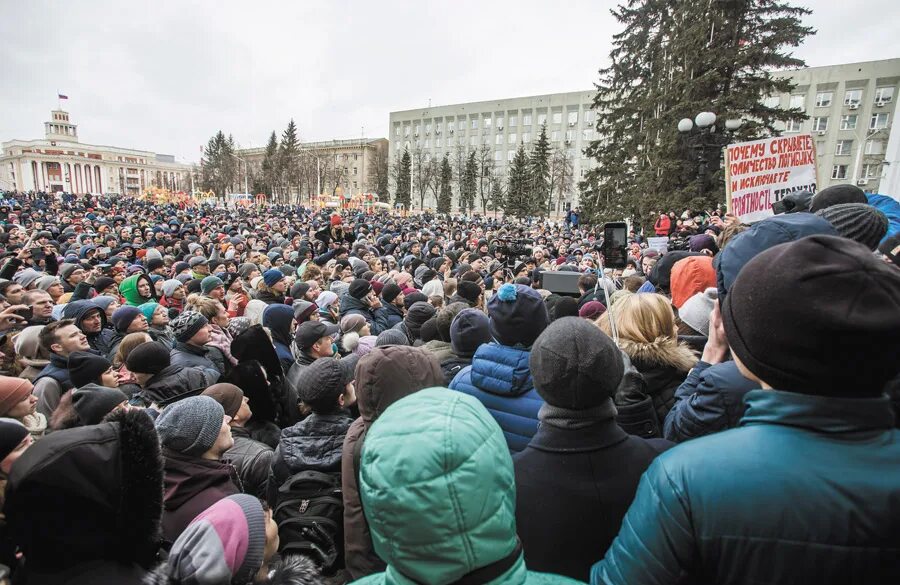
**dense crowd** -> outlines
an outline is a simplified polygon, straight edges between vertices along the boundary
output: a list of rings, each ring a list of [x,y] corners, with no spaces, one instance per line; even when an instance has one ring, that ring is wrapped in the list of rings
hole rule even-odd
[[[602,226],[589,226],[573,211],[560,222],[421,215],[405,217],[283,206],[223,208],[156,204],[128,198],[6,193],[0,203],[0,557],[14,583],[42,584],[457,583],[900,583],[900,204],[873,200],[852,185],[824,189],[783,213],[748,226],[720,211],[662,214],[629,232],[624,264],[605,267]],[[551,275],[567,275],[578,293],[549,284]]]

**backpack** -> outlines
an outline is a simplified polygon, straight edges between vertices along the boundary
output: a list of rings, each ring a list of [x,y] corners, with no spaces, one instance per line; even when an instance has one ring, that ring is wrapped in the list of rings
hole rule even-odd
[[[343,507],[341,473],[325,473],[312,470],[305,470],[292,475],[277,489],[273,517],[278,527],[280,539],[279,551],[283,554],[299,554],[311,558],[319,567],[323,574],[330,574],[343,566]]]

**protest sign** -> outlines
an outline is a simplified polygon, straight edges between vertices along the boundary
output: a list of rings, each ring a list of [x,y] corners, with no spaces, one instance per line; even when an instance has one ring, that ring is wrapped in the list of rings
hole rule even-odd
[[[662,237],[651,237],[647,238],[648,246],[649,248],[657,250],[661,254],[667,253],[668,243],[668,237],[664,236]]]
[[[725,154],[726,186],[726,199],[728,210],[745,223],[758,221],[774,214],[771,206],[793,191],[807,190],[815,193],[817,189],[817,176],[815,142],[810,134],[776,137],[728,145]]]

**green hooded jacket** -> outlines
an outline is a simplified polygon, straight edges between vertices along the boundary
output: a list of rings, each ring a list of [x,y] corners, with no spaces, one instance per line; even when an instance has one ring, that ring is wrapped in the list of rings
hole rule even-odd
[[[360,492],[375,551],[388,565],[386,572],[371,575],[355,582],[369,584],[438,585],[452,583],[474,571],[500,567],[502,571],[483,583],[522,585],[579,583],[566,577],[527,571],[516,534],[514,470],[509,450],[502,432],[494,419],[476,398],[444,388],[429,388],[415,393],[391,405],[370,427],[362,450],[360,468]]]
[[[156,300],[153,294],[154,289],[153,284],[149,277],[144,274],[135,274],[123,280],[119,285],[119,291],[122,297],[124,297],[127,305],[136,307],[148,302]],[[150,286],[151,297],[141,297],[138,293],[138,280],[145,279]]]

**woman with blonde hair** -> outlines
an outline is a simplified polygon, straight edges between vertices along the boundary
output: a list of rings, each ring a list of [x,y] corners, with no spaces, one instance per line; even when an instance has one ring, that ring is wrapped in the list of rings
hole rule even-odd
[[[609,318],[613,315],[619,346],[628,356],[634,366],[642,375],[646,383],[646,392],[651,397],[659,422],[664,421],[666,415],[673,405],[676,391],[698,360],[695,354],[686,346],[678,343],[675,316],[669,300],[660,294],[643,293],[629,295],[618,301],[597,322],[603,331],[611,336]],[[643,396],[625,396],[616,397],[617,403],[626,405],[642,400]]]
[[[139,346],[145,343],[153,341],[149,334],[145,332],[135,332],[126,335],[117,348],[112,361],[113,367],[117,369],[119,381],[119,389],[123,392],[130,398],[140,390],[140,386],[137,382],[136,377],[127,368],[125,362],[132,351]]]

